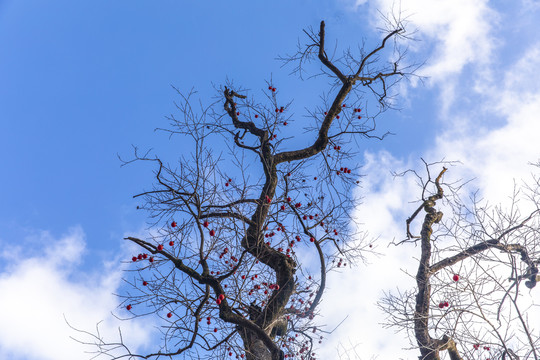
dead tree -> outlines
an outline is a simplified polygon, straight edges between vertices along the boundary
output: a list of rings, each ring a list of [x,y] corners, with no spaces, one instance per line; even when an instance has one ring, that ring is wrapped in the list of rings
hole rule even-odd
[[[326,273],[361,259],[363,251],[370,251],[359,232],[352,224],[351,211],[359,202],[352,197],[352,190],[359,182],[358,166],[350,163],[353,149],[350,141],[362,138],[383,138],[375,131],[375,117],[391,105],[388,101],[395,83],[413,72],[412,68],[402,68],[399,42],[406,37],[400,22],[383,36],[379,45],[368,52],[362,50],[357,56],[348,50],[343,58],[335,60],[327,54],[325,25],[322,21],[317,33],[307,31],[308,45],[286,59],[298,64],[296,71],[301,75],[310,60],[320,61],[322,72],[331,78],[331,100],[308,112],[311,122],[304,137],[299,136],[300,123],[307,122],[294,116],[292,103],[283,104],[275,84],[268,82],[264,91],[266,102],[259,102],[249,98],[246,92],[229,84],[221,88],[219,102],[198,111],[192,107],[191,94],[182,97],[182,102],[177,105],[182,117],[170,116],[171,128],[163,129],[173,137],[180,136],[193,150],[191,157],[183,157],[176,166],[169,165],[160,158],[136,153],[134,161],[154,162],[157,166],[154,188],[136,196],[146,199],[140,208],[150,211],[154,233],[146,240],[131,236],[126,238],[140,247],[141,253],[132,258],[137,276],[130,282],[135,291],[123,295],[123,306],[134,317],[156,315],[162,318],[164,341],[160,349],[145,355],[132,353],[122,341],[116,344],[106,343],[96,336],[99,352],[115,358],[245,358],[251,360],[316,359],[315,345],[323,339],[321,328],[313,324],[326,286]],[[367,103],[371,95],[376,97],[375,106]],[[384,62],[389,51],[393,62]]]
[[[420,205],[407,220],[407,238],[396,245],[420,242],[420,256],[415,277],[417,288],[397,295],[388,294],[380,303],[381,308],[389,314],[388,326],[396,327],[407,331],[411,342],[415,342],[420,352],[422,360],[439,360],[445,351],[451,360],[472,359],[539,359],[540,334],[528,321],[525,309],[530,306],[531,297],[523,296],[523,281],[527,291],[535,290],[540,259],[539,245],[540,213],[540,187],[536,179],[536,187],[527,187],[527,199],[534,205],[526,215],[522,216],[517,205],[519,192],[515,192],[510,209],[481,207],[479,201],[473,198],[473,209],[468,208],[460,199],[456,188],[441,181],[448,168],[443,167],[433,182],[428,170],[435,164],[426,164],[429,179],[421,182],[422,194]],[[425,214],[419,236],[414,236],[410,229],[411,223],[423,210]],[[435,208],[439,201],[451,211],[448,221],[443,221],[443,212]],[[426,197],[430,186],[435,187],[435,192]],[[445,185],[449,194],[445,195],[443,189]]]

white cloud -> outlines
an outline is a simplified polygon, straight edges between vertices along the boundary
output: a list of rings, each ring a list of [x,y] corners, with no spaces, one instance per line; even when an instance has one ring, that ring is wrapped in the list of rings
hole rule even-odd
[[[540,156],[537,137],[540,132],[540,88],[536,71],[540,66],[540,44],[531,44],[515,63],[497,64],[490,62],[502,42],[494,36],[494,26],[505,14],[498,14],[488,7],[488,1],[432,1],[412,0],[401,3],[405,13],[422,32],[426,48],[432,47],[433,53],[427,67],[421,72],[431,77],[431,83],[435,85],[444,108],[439,114],[439,133],[431,148],[421,155],[430,162],[445,159],[462,161],[462,165],[451,168],[446,176],[450,179],[476,179],[465,191],[478,187],[482,195],[491,204],[506,203],[513,190],[514,178],[519,185],[520,179],[531,180],[529,175],[533,170],[527,162],[536,162]],[[323,358],[331,357],[340,345],[359,344],[356,358],[351,350],[343,359],[396,358],[417,358],[417,351],[406,352],[399,349],[408,346],[403,334],[394,334],[392,330],[382,329],[383,315],[374,305],[381,295],[380,290],[411,289],[415,283],[399,269],[406,269],[414,274],[418,249],[413,246],[386,247],[393,239],[403,237],[405,229],[404,222],[414,208],[407,202],[420,197],[418,186],[408,180],[394,181],[389,172],[411,168],[423,172],[423,165],[418,161],[400,160],[383,151],[375,154],[366,154],[363,183],[365,198],[357,213],[357,217],[371,234],[380,236],[377,250],[385,255],[380,259],[372,258],[372,264],[330,275],[328,283],[333,287],[327,291],[322,311],[329,325],[335,325],[347,314],[348,318],[329,338],[320,352]],[[377,7],[388,9],[394,2],[389,0],[375,1]],[[510,42],[506,51],[515,51]],[[471,66],[475,71],[467,72],[467,66]],[[466,71],[472,78],[462,76]],[[523,30],[537,32],[537,28]]]
[[[536,81],[536,70],[540,65],[540,46],[536,45],[527,50],[523,57],[506,71],[499,82],[489,84],[483,89],[484,97],[481,111],[469,117],[464,114],[458,115],[460,124],[438,138],[433,157],[444,156],[462,160],[468,175],[478,178],[477,184],[492,203],[503,202],[512,188],[514,180],[527,179],[532,170],[528,163],[537,161],[540,156],[538,149],[538,133],[540,133],[540,122],[537,117],[540,112],[540,87]],[[502,125],[494,125],[491,119],[496,113],[502,120]],[[456,121],[450,117],[447,121]]]
[[[381,297],[383,290],[394,290],[398,284],[403,288],[412,287],[415,281],[403,271],[414,272],[415,263],[413,259],[417,252],[414,246],[399,246],[389,245],[392,240],[399,241],[406,237],[405,218],[410,215],[410,209],[415,205],[407,203],[413,199],[409,190],[415,186],[411,178],[405,180],[401,178],[394,181],[389,169],[406,169],[406,165],[384,151],[376,155],[365,153],[366,164],[363,170],[368,176],[362,179],[362,188],[359,192],[363,197],[363,203],[357,210],[355,217],[367,227],[371,235],[380,235],[380,239],[374,242],[374,254],[368,257],[368,264],[352,269],[348,268],[339,273],[330,273],[328,277],[329,290],[325,294],[325,300],[321,307],[321,312],[324,316],[321,322],[327,324],[327,330],[331,330],[347,316],[349,317],[339,326],[319,352],[321,358],[331,358],[336,355],[336,348],[342,359],[368,359],[375,355],[382,359],[396,358],[396,354],[411,358],[415,358],[415,353],[402,350],[410,345],[401,335],[396,335],[393,329],[382,329],[381,323],[385,321],[385,315],[377,309],[376,304]],[[354,357],[352,348],[356,345],[360,357]]]
[[[120,322],[112,317],[110,312],[118,306],[118,298],[112,294],[119,288],[122,272],[118,265],[120,259],[102,264],[101,268],[90,273],[78,266],[85,255],[85,237],[81,228],[74,228],[57,240],[45,231],[32,241],[41,240],[40,252],[26,257],[24,245],[15,247],[1,254],[2,261],[7,262],[6,270],[0,274],[0,324],[0,359],[14,359],[67,360],[89,358],[83,351],[95,351],[95,348],[82,346],[70,338],[70,336],[84,340],[90,340],[73,331],[65,322],[64,317],[75,327],[82,330],[93,331],[97,323],[103,320],[100,329],[106,339],[117,340],[119,325],[131,344],[144,344],[148,341],[151,328],[147,324],[142,327],[139,321]]]
[[[421,51],[423,57],[427,55],[427,61],[425,66],[421,68],[417,74],[428,77],[428,84],[440,86],[440,92],[439,96],[442,112],[446,113],[454,101],[456,94],[459,76],[468,65],[474,66],[476,72],[481,72],[485,77],[490,75],[480,70],[489,64],[492,58],[492,53],[497,44],[497,40],[493,35],[493,28],[500,21],[497,12],[490,8],[487,0],[472,1],[468,0],[447,1],[443,0],[409,0],[405,1],[387,0],[378,0],[368,4],[373,18],[380,27],[382,19],[378,14],[379,11],[391,18],[393,14],[407,21],[412,29],[418,29],[416,36],[420,42],[409,44],[412,50]]]

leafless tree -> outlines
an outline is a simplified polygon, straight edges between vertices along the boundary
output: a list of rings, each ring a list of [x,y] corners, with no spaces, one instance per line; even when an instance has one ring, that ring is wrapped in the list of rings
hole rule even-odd
[[[422,191],[420,205],[406,221],[407,238],[395,245],[404,246],[420,243],[418,263],[418,271],[415,276],[417,287],[413,290],[387,295],[380,303],[381,308],[389,314],[387,325],[406,331],[412,343],[418,346],[422,360],[437,360],[446,352],[450,359],[537,359],[540,354],[540,333],[537,326],[538,322],[528,318],[527,312],[533,305],[531,294],[537,284],[540,259],[540,177],[535,177],[533,186],[515,188],[509,208],[498,206],[494,208],[483,205],[476,195],[471,197],[469,207],[459,196],[462,186],[442,182],[448,168],[444,167],[433,180],[429,170],[441,163],[426,164],[427,180],[412,171],[417,176]],[[423,210],[425,214],[419,236],[412,235],[410,225]],[[437,204],[440,210],[444,206],[446,214],[436,208]]]
[[[133,317],[159,316],[163,324],[163,345],[153,353],[134,354],[121,339],[116,343],[106,342],[95,334],[93,343],[98,346],[98,355],[108,355],[112,358],[245,358],[250,360],[281,359],[316,359],[315,347],[323,340],[325,330],[314,322],[326,285],[326,276],[329,271],[361,260],[364,252],[370,250],[368,242],[352,223],[351,211],[358,203],[351,192],[359,183],[358,167],[350,163],[354,149],[352,141],[362,138],[383,138],[375,129],[375,118],[391,106],[396,83],[414,72],[414,67],[402,65],[404,51],[400,45],[407,36],[401,22],[395,19],[394,26],[384,33],[378,46],[368,51],[363,49],[356,54],[348,49],[340,59],[327,55],[325,23],[321,22],[318,32],[306,31],[308,44],[283,60],[297,64],[293,71],[302,77],[308,63],[314,60],[320,62],[321,72],[330,78],[330,95],[322,96],[322,105],[307,112],[311,123],[294,115],[292,102],[284,103],[275,84],[268,82],[263,92],[266,99],[261,102],[249,97],[247,92],[230,84],[219,89],[218,101],[207,107],[193,108],[195,93],[181,94],[182,101],[177,104],[181,117],[170,116],[170,127],[164,130],[194,150],[175,165],[170,165],[161,158],[135,152],[135,160],[156,163],[155,187],[136,196],[145,200],[141,208],[150,211],[154,231],[147,240],[131,236],[126,238],[140,247],[141,253],[132,258],[136,276],[127,280],[134,290],[122,295],[121,313],[126,308]],[[301,123],[306,123],[304,136],[300,136]],[[376,100],[371,106],[368,101],[373,95]]]

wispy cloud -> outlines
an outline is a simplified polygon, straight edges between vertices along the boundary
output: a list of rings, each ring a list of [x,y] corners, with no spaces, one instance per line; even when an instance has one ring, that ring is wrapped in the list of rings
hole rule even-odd
[[[459,77],[467,66],[471,66],[477,70],[487,66],[491,62],[493,50],[497,47],[497,40],[493,33],[493,27],[500,21],[498,13],[490,8],[487,0],[476,1],[458,0],[450,2],[442,0],[413,0],[407,1],[385,0],[378,0],[371,4],[370,10],[373,14],[372,18],[379,22],[383,20],[376,12],[389,16],[396,15],[410,23],[412,29],[417,29],[416,37],[420,42],[410,44],[412,50],[427,54],[426,64],[417,74],[428,78],[428,84],[439,87],[439,99],[443,112],[448,111],[455,99]]]
[[[537,135],[540,131],[540,123],[538,116],[540,109],[540,85],[535,81],[537,69],[540,65],[540,46],[534,43],[517,62],[499,71],[502,75],[499,80],[485,84],[476,90],[482,92],[481,103],[476,105],[479,110],[475,110],[470,104],[455,117],[461,118],[459,125],[441,135],[437,140],[437,146],[432,156],[446,156],[461,160],[468,174],[478,179],[477,184],[484,195],[489,196],[491,202],[501,202],[512,188],[514,180],[529,178],[532,168],[526,164],[539,160],[539,156]],[[455,121],[450,116],[447,121]],[[466,92],[462,96],[467,97]]]

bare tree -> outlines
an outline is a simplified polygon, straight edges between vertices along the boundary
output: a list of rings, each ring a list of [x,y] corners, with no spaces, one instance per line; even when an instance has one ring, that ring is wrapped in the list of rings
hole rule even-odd
[[[531,298],[522,293],[533,291],[538,280],[538,266],[540,262],[540,178],[534,178],[534,186],[527,186],[519,190],[515,189],[510,208],[481,206],[481,201],[473,195],[470,208],[458,197],[461,187],[441,181],[448,168],[443,167],[435,179],[430,176],[430,169],[441,163],[426,164],[427,180],[412,171],[420,181],[422,192],[420,205],[407,220],[407,238],[395,245],[403,246],[420,242],[420,256],[418,260],[418,271],[415,276],[417,289],[396,294],[388,294],[379,304],[389,315],[387,325],[407,331],[411,344],[415,342],[421,354],[420,359],[427,360],[441,359],[441,353],[447,352],[450,359],[539,359],[540,333],[529,321],[526,310],[532,306]],[[425,214],[419,237],[411,234],[410,225],[423,210]],[[450,210],[450,215],[444,216],[442,211],[435,209],[439,202]]]
[[[155,352],[144,354],[133,354],[122,339],[115,343],[106,342],[96,334],[92,343],[98,346],[98,355],[108,355],[112,358],[243,358],[256,360],[293,358],[316,359],[315,348],[323,339],[324,329],[314,323],[325,288],[327,272],[360,260],[370,246],[352,224],[351,211],[358,203],[351,191],[359,182],[358,168],[350,163],[353,153],[352,139],[385,137],[376,133],[375,118],[392,105],[393,86],[401,79],[413,73],[414,67],[402,66],[403,52],[400,43],[406,36],[402,23],[395,19],[394,26],[384,33],[378,46],[368,51],[361,49],[356,55],[349,50],[336,60],[327,54],[325,24],[321,22],[318,32],[306,31],[308,44],[283,60],[298,64],[294,71],[302,77],[306,64],[314,60],[320,62],[321,72],[330,78],[330,95],[322,96],[322,104],[316,109],[307,110],[312,123],[304,126],[305,136],[298,135],[301,120],[294,115],[292,102],[284,103],[275,84],[268,82],[264,91],[266,101],[260,102],[248,97],[247,92],[230,84],[219,89],[219,100],[209,107],[192,108],[194,92],[183,96],[178,108],[182,117],[170,116],[170,128],[164,129],[173,137],[180,136],[194,151],[172,166],[160,158],[136,152],[134,161],[147,161],[156,163],[154,188],[135,196],[146,199],[141,207],[151,213],[153,232],[148,239],[126,238],[141,248],[141,253],[132,258],[137,276],[127,280],[134,290],[123,295],[123,306],[134,317],[158,315],[163,323],[163,344]],[[377,98],[373,105],[367,104],[371,95]]]

